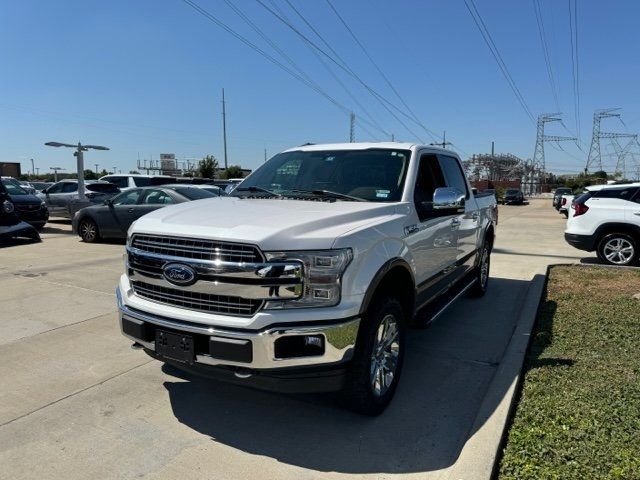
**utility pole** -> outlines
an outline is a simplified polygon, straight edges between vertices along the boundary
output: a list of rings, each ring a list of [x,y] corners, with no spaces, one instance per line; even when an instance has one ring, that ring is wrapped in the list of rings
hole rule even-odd
[[[393,133],[391,135],[391,142],[395,142],[395,137]]]
[[[614,140],[618,138],[622,138],[637,139],[637,135],[633,134],[609,132],[601,132],[600,127],[601,119],[604,118],[615,117],[620,118],[621,113],[617,112],[620,108],[611,108],[594,112],[593,121],[592,139],[586,166],[585,167],[585,173],[588,173],[590,167],[597,165],[598,170],[602,171],[602,164],[600,140],[604,138]],[[619,157],[617,161],[621,161]]]
[[[452,143],[446,141],[446,131],[444,131],[443,134],[443,141],[441,142],[436,142],[430,143],[430,145],[439,146],[440,146],[444,149],[448,145],[452,145]]]
[[[563,141],[577,141],[577,137],[571,137],[547,135],[544,133],[546,123],[557,122],[561,122],[561,113],[552,113],[548,114],[542,114],[538,116],[537,123],[537,130],[536,141],[532,163],[531,175],[534,176],[536,167],[539,169],[539,175],[544,183],[546,176],[546,165],[544,143],[550,141],[558,142]],[[531,182],[533,190],[533,177]],[[534,193],[532,190],[530,194]]]
[[[355,141],[355,115],[352,111],[350,114],[350,143],[354,143]]]
[[[268,161],[267,160],[267,150],[265,147],[264,152],[264,162]]]
[[[39,167],[37,167],[35,168],[36,172],[36,176],[39,176]]]
[[[224,159],[225,171],[228,167],[227,146],[226,120],[226,104],[225,100],[224,87],[222,90],[222,107],[223,129],[223,137],[224,155]]]
[[[117,167],[115,166],[113,166],[113,174],[115,174],[117,169]]]

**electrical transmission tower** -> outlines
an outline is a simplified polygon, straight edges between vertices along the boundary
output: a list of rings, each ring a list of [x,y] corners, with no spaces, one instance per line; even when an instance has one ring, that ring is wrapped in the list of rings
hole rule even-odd
[[[617,159],[615,174],[623,179],[638,178],[638,173],[640,166],[636,159],[636,155],[631,151],[635,147],[640,147],[637,134],[633,134],[632,137],[624,147],[621,146],[617,139],[613,139],[612,143]],[[627,156],[631,156],[633,165],[628,170],[627,160]]]
[[[534,177],[536,170],[544,180],[546,172],[546,166],[544,144],[546,142],[577,141],[577,137],[572,137],[549,135],[545,135],[545,124],[553,122],[561,122],[561,113],[552,113],[539,115],[537,121],[537,130],[536,143],[533,157],[530,168],[528,168],[529,176]],[[537,183],[534,178],[529,178],[529,183],[533,191],[533,183]]]
[[[610,139],[614,140],[620,138],[633,138],[637,139],[637,135],[624,133],[610,132],[601,132],[600,124],[602,119],[613,117],[620,118],[622,114],[618,112],[619,108],[610,108],[594,112],[593,121],[593,126],[592,139],[586,166],[585,167],[585,173],[587,173],[591,167],[597,166],[598,170],[602,172],[601,139]]]

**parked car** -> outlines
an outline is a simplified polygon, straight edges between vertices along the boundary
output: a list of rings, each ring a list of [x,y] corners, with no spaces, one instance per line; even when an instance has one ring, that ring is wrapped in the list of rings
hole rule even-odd
[[[572,194],[573,192],[574,191],[570,188],[566,187],[559,187],[554,191],[552,203],[553,207],[557,210],[559,210],[561,202],[562,195],[567,194]]]
[[[11,183],[16,186],[21,188],[30,194],[35,194],[36,192],[33,186],[31,186],[28,182],[22,181],[20,181],[12,177],[6,176],[5,176],[0,177],[0,178],[2,182],[5,182],[5,186],[7,183]]]
[[[104,204],[87,207],[80,210],[75,214],[72,222],[73,232],[79,235],[85,242],[89,243],[108,238],[126,238],[127,232],[132,223],[145,214],[166,206],[189,201],[215,197],[217,194],[212,193],[205,189],[190,185],[176,185],[172,186],[150,187],[130,189],[110,199],[104,201]]]
[[[565,239],[568,243],[576,248],[587,251],[596,251],[599,258],[602,262],[612,265],[623,266],[636,265],[640,264],[640,183],[612,185],[601,185],[586,187],[587,192],[576,198],[573,203],[573,213],[568,220],[565,232]]]
[[[4,241],[17,238],[28,238],[36,241],[40,241],[40,237],[36,229],[30,225],[20,220],[16,214],[13,202],[9,194],[2,181],[0,181],[0,241]]]
[[[122,191],[126,191],[134,188],[152,186],[158,186],[171,183],[175,183],[175,179],[171,176],[157,175],[131,174],[110,174],[100,178],[99,180],[108,182],[114,184]]]
[[[44,200],[51,216],[67,218],[71,219],[75,213],[77,208],[75,206],[78,201],[78,180],[63,180],[43,190],[38,196]],[[88,202],[92,204],[101,204],[106,200],[121,192],[117,186],[108,182],[91,180],[85,182],[85,195]]]
[[[570,194],[562,194],[558,206],[558,212],[562,214],[567,218],[569,218],[571,205],[576,195]]]
[[[510,204],[515,204],[522,205],[524,202],[524,196],[523,192],[519,189],[506,189],[504,196],[504,200],[503,202],[505,205]]]
[[[2,178],[2,183],[9,194],[15,208],[15,212],[19,219],[28,223],[37,229],[42,229],[47,222],[49,217],[49,213],[44,201],[35,195],[27,193],[22,187],[17,186],[13,183]]]
[[[128,231],[126,268],[117,291],[121,331],[152,357],[198,374],[250,386],[288,392],[341,390],[353,410],[370,415],[379,414],[392,399],[402,371],[407,323],[427,325],[465,291],[480,297],[487,289],[497,210],[494,196],[474,196],[457,154],[437,147],[398,143],[353,143],[301,146],[274,156],[244,180],[232,195],[173,206],[150,213],[136,221]],[[413,316],[419,308],[424,314]]]

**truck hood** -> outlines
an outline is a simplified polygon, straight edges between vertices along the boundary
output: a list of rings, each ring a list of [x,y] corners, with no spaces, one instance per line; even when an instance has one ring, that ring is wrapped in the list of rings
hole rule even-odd
[[[253,199],[233,197],[218,197],[210,199],[189,202],[157,210],[142,217],[131,226],[129,234],[142,233],[222,240],[255,244],[264,250],[306,250],[331,248],[336,238],[354,229],[384,221],[385,217],[395,214],[399,204],[393,203],[382,203],[339,201],[332,202],[279,199]]]

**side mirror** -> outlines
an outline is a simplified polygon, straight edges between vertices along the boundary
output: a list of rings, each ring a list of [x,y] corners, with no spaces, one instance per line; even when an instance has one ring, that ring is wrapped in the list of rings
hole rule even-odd
[[[40,192],[44,194],[48,194],[48,192],[49,188],[47,188],[49,187],[45,188]]]
[[[104,205],[111,206],[109,207],[113,206],[113,204],[112,199],[107,199],[103,201]]]
[[[434,192],[432,208],[435,210],[459,210],[465,207],[465,194],[454,188],[437,188]]]

